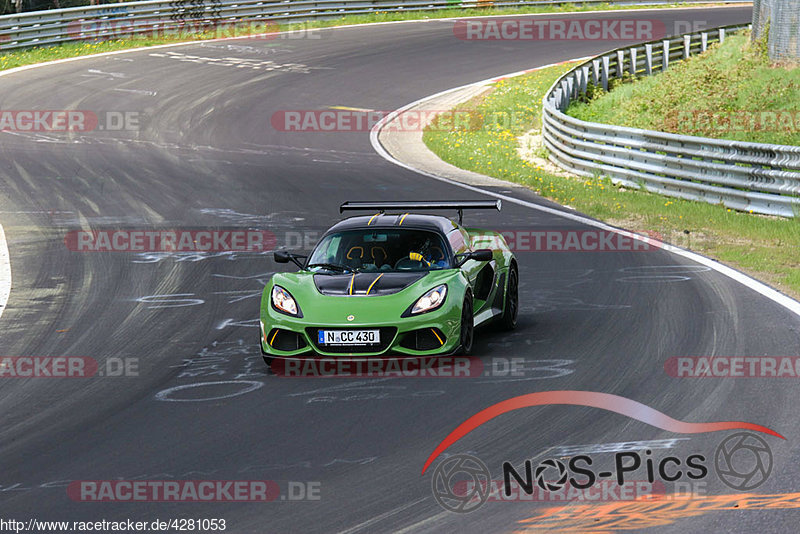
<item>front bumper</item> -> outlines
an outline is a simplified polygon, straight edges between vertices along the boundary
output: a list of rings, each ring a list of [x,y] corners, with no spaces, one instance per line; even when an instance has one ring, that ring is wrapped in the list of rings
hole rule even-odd
[[[453,353],[458,348],[460,340],[460,325],[461,309],[457,299],[448,299],[439,309],[419,315],[405,318],[400,316],[403,310],[398,310],[396,319],[390,321],[346,320],[335,321],[331,318],[315,317],[304,308],[305,318],[291,317],[276,311],[270,306],[262,306],[260,325],[260,336],[263,353],[271,357],[290,357],[315,354],[332,357],[345,357],[349,356],[370,357],[394,354],[413,356],[427,356]],[[380,331],[380,344],[353,346],[320,344],[317,333],[321,329],[352,330],[376,329]],[[342,303],[341,309],[346,309],[351,300],[357,298],[361,301],[355,306],[359,311],[358,316],[368,318],[386,314],[379,301],[380,297],[330,297],[341,299]],[[370,313],[370,306],[376,306],[376,313]]]

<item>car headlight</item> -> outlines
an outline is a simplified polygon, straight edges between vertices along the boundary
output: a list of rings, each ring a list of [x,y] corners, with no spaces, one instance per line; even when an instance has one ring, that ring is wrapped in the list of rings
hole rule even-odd
[[[285,313],[292,316],[300,316],[299,309],[295,300],[289,292],[280,286],[274,285],[271,294],[271,298],[274,308],[281,312]]]
[[[437,309],[444,303],[447,292],[447,286],[443,284],[427,292],[415,302],[411,310],[411,314],[418,314],[423,313]]]

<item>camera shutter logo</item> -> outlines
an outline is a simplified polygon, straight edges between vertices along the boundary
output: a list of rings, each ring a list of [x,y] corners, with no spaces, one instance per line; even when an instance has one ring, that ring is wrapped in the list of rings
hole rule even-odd
[[[773,463],[773,454],[766,441],[754,434],[747,432],[741,432],[732,435],[723,440],[717,448],[715,455],[715,471],[722,482],[732,489],[740,491],[751,490],[760,486],[766,481],[772,471]]]
[[[446,510],[457,513],[468,513],[477,509],[487,501],[491,487],[491,474],[487,466],[479,459],[473,456],[464,454],[458,454],[441,461],[432,474],[432,490],[435,500]],[[465,486],[466,490],[464,494],[457,494],[454,490],[454,486],[465,478],[470,479]]]
[[[557,491],[564,487],[567,481],[568,473],[565,465],[560,461],[552,459],[548,459],[541,462],[537,467],[534,475],[538,486],[546,491]],[[555,481],[547,480],[545,478],[545,472],[550,469],[556,469],[558,472],[558,477]]]

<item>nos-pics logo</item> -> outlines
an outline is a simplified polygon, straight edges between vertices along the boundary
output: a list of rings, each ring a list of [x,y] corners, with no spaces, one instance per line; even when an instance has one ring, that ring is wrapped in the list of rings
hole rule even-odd
[[[479,508],[489,499],[492,488],[491,472],[486,464],[474,455],[456,454],[441,461],[433,471],[432,480],[432,492],[435,499],[444,509],[456,513],[469,513]],[[770,476],[773,466],[773,454],[767,442],[758,435],[748,432],[740,432],[727,437],[717,446],[713,461],[714,469],[719,479],[727,486],[738,491],[750,491],[762,485]],[[561,490],[568,484],[581,485],[573,480],[568,464],[556,459],[546,459],[539,463],[532,472],[532,481],[541,489],[548,492]],[[696,463],[707,461],[702,455],[694,455]],[[585,478],[588,472],[584,466],[577,474]],[[623,471],[631,471],[633,466],[627,465]],[[672,481],[678,477],[670,476],[667,480]],[[596,478],[592,472],[592,484]],[[636,462],[636,469],[642,464]],[[708,471],[703,467],[700,471]]]

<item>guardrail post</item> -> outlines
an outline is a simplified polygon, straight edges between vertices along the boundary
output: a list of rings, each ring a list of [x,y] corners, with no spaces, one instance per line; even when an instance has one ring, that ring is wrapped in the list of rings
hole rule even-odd
[[[64,42],[66,37],[65,33],[70,22],[65,23],[63,13],[58,13],[58,40]]]
[[[609,60],[609,56],[603,56],[602,59],[603,69],[602,67],[601,76],[602,84],[604,91],[608,91],[608,82]]]
[[[719,41],[721,45],[724,41],[725,39],[725,30],[724,28],[720,28],[719,33]]]
[[[662,59],[662,72],[667,70],[669,63],[669,58],[670,40],[663,40],[662,43],[663,52]]]
[[[557,103],[557,105],[558,109],[563,110],[564,110],[563,105],[562,90],[558,87],[554,92],[554,98]]]
[[[559,111],[567,111],[560,107],[560,96],[561,90],[557,89],[555,92],[559,99],[554,99],[552,103]]]
[[[689,35],[685,35],[683,36],[684,52],[684,59],[688,58],[690,55],[691,36]]]
[[[624,51],[618,49],[617,54],[617,65],[616,74],[618,78],[622,78],[624,73],[624,68],[625,56]]]
[[[567,109],[569,105],[570,101],[570,90],[568,82],[566,80],[562,80],[561,85],[562,105],[562,109]]]
[[[599,81],[600,77],[600,63],[599,59],[592,59],[592,81],[593,85],[597,85]]]
[[[630,49],[630,73],[633,78],[637,77],[636,76],[637,68],[637,49],[634,47]]]
[[[589,67],[584,65],[581,69],[582,74],[581,81],[582,81],[581,92],[585,94],[588,85],[589,77]]]
[[[708,44],[708,33],[706,32],[702,32],[701,35],[701,51],[704,52],[707,50]]]
[[[652,49],[652,44],[645,44],[645,52],[646,56],[645,61],[645,75],[649,77],[652,73],[653,58]]]

